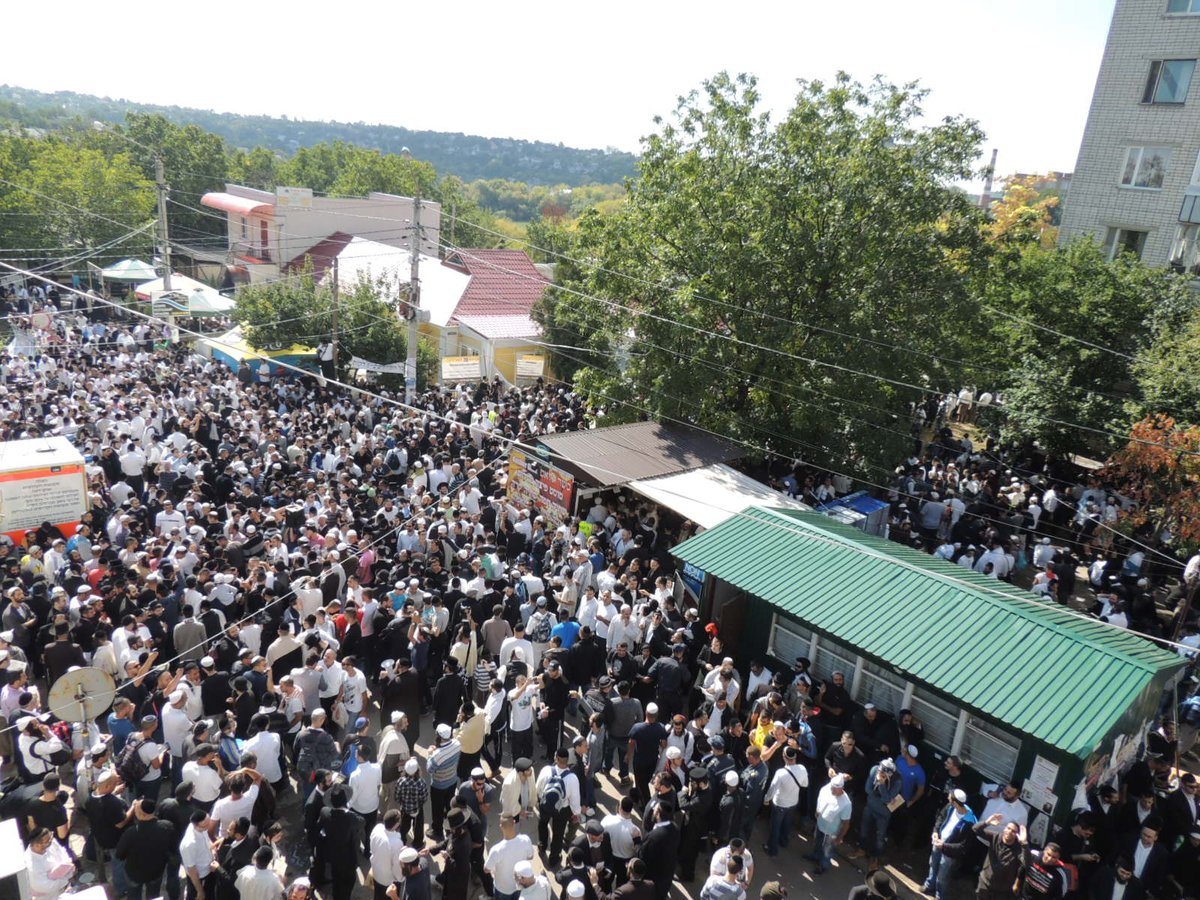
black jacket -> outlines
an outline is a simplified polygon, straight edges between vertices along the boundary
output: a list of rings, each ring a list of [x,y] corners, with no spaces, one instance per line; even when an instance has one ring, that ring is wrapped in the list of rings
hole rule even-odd
[[[645,834],[638,855],[646,867],[646,878],[655,884],[656,894],[660,899],[665,898],[670,890],[676,867],[680,840],[680,831],[672,822],[650,828]]]
[[[1135,872],[1147,892],[1158,895],[1163,885],[1168,871],[1170,861],[1170,853],[1161,842],[1156,842],[1151,850],[1140,875]],[[1134,834],[1118,841],[1118,856],[1123,856],[1133,861],[1135,857],[1136,848],[1140,840],[1140,834]]]
[[[1109,866],[1104,866],[1095,872],[1088,886],[1088,894],[1089,900],[1112,900],[1116,877],[1115,870]],[[1143,900],[1146,893],[1140,881],[1135,875],[1124,888],[1123,900]]]
[[[161,877],[170,858],[177,858],[178,842],[173,825],[156,818],[146,821],[138,821],[127,826],[115,850],[115,856],[124,861],[127,875],[130,881],[136,883],[150,883]]]

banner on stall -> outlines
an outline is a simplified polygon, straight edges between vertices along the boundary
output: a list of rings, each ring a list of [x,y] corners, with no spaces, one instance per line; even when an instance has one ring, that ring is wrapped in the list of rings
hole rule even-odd
[[[384,364],[366,360],[356,356],[350,359],[350,368],[358,370],[383,374],[397,374],[401,375],[405,373],[406,363],[405,361],[389,364]]]
[[[472,356],[445,357],[441,358],[441,381],[446,382],[454,382],[466,380],[479,380],[481,376],[481,356],[470,355]]]
[[[545,356],[540,354],[519,354],[517,357],[515,374],[517,378],[538,378],[543,376],[545,372]]]
[[[520,450],[514,449],[510,452],[507,495],[514,504],[535,507],[544,517],[548,526],[556,527],[570,517],[574,491],[574,480],[572,475]]]

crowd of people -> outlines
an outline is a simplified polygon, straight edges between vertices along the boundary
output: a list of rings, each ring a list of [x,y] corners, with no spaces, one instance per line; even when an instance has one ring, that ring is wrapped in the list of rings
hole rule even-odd
[[[157,329],[95,316],[63,324],[29,355],[4,355],[0,391],[0,441],[64,434],[87,456],[92,506],[69,535],[47,522],[18,541],[0,541],[1,752],[15,768],[0,804],[19,819],[36,900],[61,896],[85,866],[108,880],[116,897],[302,899],[320,891],[341,900],[365,882],[378,900],[469,900],[479,891],[495,900],[663,900],[679,882],[702,900],[787,897],[786,886],[756,875],[756,857],[774,860],[805,835],[814,879],[829,871],[836,853],[866,856],[869,875],[857,896],[893,896],[882,862],[900,848],[930,849],[927,891],[945,900],[951,876],[981,867],[979,894],[1136,900],[1132,883],[1155,895],[1197,896],[1200,837],[1194,780],[1166,783],[1167,747],[1114,789],[1101,788],[1068,829],[1031,851],[1018,784],[982,793],[955,756],[936,767],[927,760],[921,723],[910,712],[855,705],[842,672],[818,682],[803,657],[777,672],[764,659],[737,666],[716,630],[676,593],[670,549],[680,537],[653,508],[627,508],[603,493],[580,518],[557,523],[506,496],[505,454],[512,441],[587,426],[588,410],[576,394],[546,384],[520,389],[487,383],[425,393],[415,409],[311,377],[241,378]],[[113,677],[117,695],[89,739],[46,711],[44,688],[76,666],[95,666]],[[947,479],[917,459],[904,470],[939,492]],[[896,515],[920,493],[913,483],[895,496]],[[83,831],[81,853],[67,838]]]

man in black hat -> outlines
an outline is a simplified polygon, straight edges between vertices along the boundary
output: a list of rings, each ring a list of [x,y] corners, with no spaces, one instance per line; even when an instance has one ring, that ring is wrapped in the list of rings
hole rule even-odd
[[[332,895],[335,900],[350,900],[357,876],[359,848],[363,837],[363,818],[348,808],[348,795],[345,787],[341,784],[332,786],[328,795],[329,805],[319,813],[319,839],[324,857],[328,860],[332,877]]]
[[[642,677],[644,682],[654,684],[656,701],[661,719],[669,719],[682,710],[684,686],[690,682],[689,674],[684,661],[686,646],[680,642],[672,646],[671,655],[658,658],[651,666],[646,675]]]
[[[601,824],[599,820],[594,819],[587,821],[582,833],[575,838],[570,845],[569,851],[580,850],[584,855],[586,863],[589,867],[603,866],[610,871],[614,871],[614,856],[610,837]]]
[[[680,807],[684,817],[679,848],[679,862],[682,882],[689,883],[695,880],[695,865],[703,840],[710,830],[713,808],[713,794],[709,786],[709,770],[703,766],[696,766],[689,770],[689,785],[680,800]]]
[[[867,875],[865,883],[852,888],[847,896],[847,900],[891,900],[896,896],[894,883],[884,870],[876,870]]]

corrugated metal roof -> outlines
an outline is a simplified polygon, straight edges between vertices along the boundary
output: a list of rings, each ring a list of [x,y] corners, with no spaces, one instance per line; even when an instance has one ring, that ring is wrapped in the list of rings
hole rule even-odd
[[[675,548],[676,555],[892,668],[909,680],[926,683],[967,707],[1039,740],[1079,756],[1090,753],[1156,674],[1179,667],[1183,661],[1140,637],[1070,613],[1023,590],[808,512],[751,508]]]
[[[650,421],[550,435],[539,438],[539,443],[553,451],[555,464],[602,487],[612,486],[701,467],[738,458],[745,454],[737,446],[709,433],[683,426]]]

